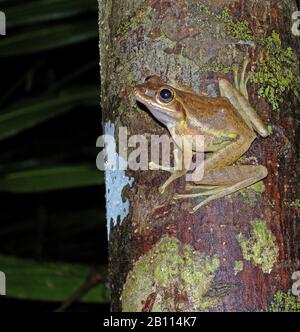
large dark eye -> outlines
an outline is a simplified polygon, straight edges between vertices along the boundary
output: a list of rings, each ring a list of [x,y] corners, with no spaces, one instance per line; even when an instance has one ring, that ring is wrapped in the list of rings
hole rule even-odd
[[[172,101],[173,99],[173,94],[171,90],[165,88],[161,90],[159,96],[160,96],[160,100],[163,102],[168,103]]]

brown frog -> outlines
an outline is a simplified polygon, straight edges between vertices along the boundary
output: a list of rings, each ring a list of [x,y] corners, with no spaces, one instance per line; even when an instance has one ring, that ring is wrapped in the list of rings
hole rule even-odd
[[[176,83],[166,84],[157,76],[148,77],[144,83],[135,86],[134,93],[137,100],[146,106],[155,118],[167,128],[175,143],[179,136],[182,140],[187,135],[191,136],[204,135],[204,151],[197,151],[194,142],[191,151],[198,152],[203,152],[208,155],[204,160],[204,177],[200,180],[186,187],[190,190],[194,190],[192,194],[175,194],[175,199],[190,198],[204,196],[206,197],[202,202],[193,208],[193,212],[210,202],[252,185],[266,177],[268,173],[266,167],[259,165],[234,165],[247,151],[258,134],[263,137],[269,136],[267,128],[249,102],[246,88],[249,77],[246,73],[249,60],[245,58],[240,80],[238,76],[238,68],[234,66],[234,76],[235,86],[225,79],[219,79],[219,86],[221,97],[210,97],[203,94],[197,94],[190,88]],[[170,177],[159,189],[161,193],[175,180],[188,172],[187,168],[177,171],[150,162],[151,169],[162,169],[172,173]],[[196,167],[194,174],[200,170]]]

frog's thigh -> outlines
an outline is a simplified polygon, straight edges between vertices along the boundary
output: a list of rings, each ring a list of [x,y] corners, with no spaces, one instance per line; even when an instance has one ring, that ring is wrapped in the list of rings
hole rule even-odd
[[[229,166],[222,169],[219,174],[215,170],[213,174],[208,173],[204,179],[200,183],[200,189],[202,184],[210,185],[213,184],[220,187],[213,192],[209,197],[204,200],[199,204],[192,209],[192,213],[198,210],[198,209],[212,201],[223,197],[250,186],[261,180],[266,177],[268,173],[266,168],[263,166]],[[198,196],[202,196],[201,192]]]
[[[194,212],[211,201],[218,199],[250,186],[266,177],[268,173],[267,170],[264,166],[228,166],[209,171],[205,174],[203,179],[195,184],[194,186],[190,185],[190,189],[194,189],[194,193],[190,194],[176,194],[175,199],[193,198],[197,197],[206,196],[210,196],[192,209],[192,212]],[[212,189],[206,186],[215,186],[215,189]],[[212,190],[205,190],[206,187]],[[195,192],[198,188],[198,193]]]
[[[247,179],[261,177],[261,176],[265,177],[267,175],[267,171],[264,166],[242,165],[238,165],[234,166],[226,166],[219,168],[213,169],[208,172],[204,172],[204,176],[202,180],[196,182],[196,185],[207,185],[224,186],[228,186],[242,181]]]

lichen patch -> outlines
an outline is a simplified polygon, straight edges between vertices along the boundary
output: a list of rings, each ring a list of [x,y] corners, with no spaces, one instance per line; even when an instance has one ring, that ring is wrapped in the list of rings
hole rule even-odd
[[[239,234],[238,239],[240,245],[242,249],[243,256],[245,260],[253,262],[255,266],[260,266],[264,273],[270,273],[277,259],[279,251],[278,247],[275,241],[275,238],[271,231],[266,227],[265,221],[261,220],[254,220],[252,225],[251,236],[248,238],[241,234]]]
[[[145,255],[140,258],[134,265],[132,271],[128,274],[127,279],[122,292],[122,310],[126,312],[131,312],[150,311],[154,312],[175,311],[205,311],[218,305],[218,299],[212,297],[206,296],[211,286],[215,273],[219,266],[219,259],[215,257],[210,257],[202,253],[195,251],[193,247],[187,244],[182,244],[178,239],[169,237],[164,237]]]
[[[268,311],[275,312],[300,312],[300,299],[296,296],[292,295],[290,292],[284,293],[284,292],[280,290],[275,293],[274,298],[270,306]]]

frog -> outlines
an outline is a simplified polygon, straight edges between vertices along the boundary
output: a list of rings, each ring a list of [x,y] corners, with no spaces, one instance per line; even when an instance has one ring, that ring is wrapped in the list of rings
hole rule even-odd
[[[247,86],[251,73],[247,71],[249,59],[245,56],[241,70],[238,64],[232,65],[234,84],[225,78],[218,78],[219,96],[213,97],[203,93],[196,93],[192,88],[174,81],[167,84],[157,75],[148,76],[143,83],[135,85],[133,91],[136,101],[140,104],[144,105],[159,123],[166,128],[174,141],[178,151],[184,145],[177,144],[178,138],[193,137],[201,134],[204,138],[202,148],[196,147],[192,140],[189,154],[204,153],[203,163],[193,170],[194,177],[200,172],[201,167],[204,172],[200,180],[187,183],[185,193],[175,193],[174,200],[188,199],[202,197],[201,202],[194,206],[189,212],[194,213],[211,202],[251,186],[267,177],[268,171],[264,165],[246,165],[237,163],[245,154],[258,136],[265,138],[269,135],[268,128],[254,108],[250,105]],[[187,173],[189,166],[179,170],[150,162],[149,166],[151,170],[163,170],[172,174],[159,189],[159,193],[163,194],[169,185]],[[174,152],[175,162],[178,162],[178,154]]]

